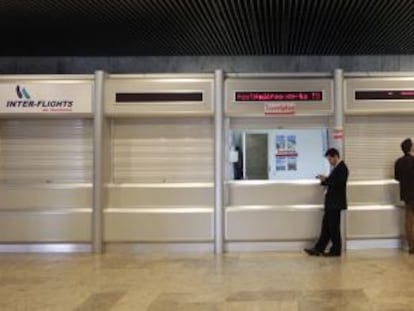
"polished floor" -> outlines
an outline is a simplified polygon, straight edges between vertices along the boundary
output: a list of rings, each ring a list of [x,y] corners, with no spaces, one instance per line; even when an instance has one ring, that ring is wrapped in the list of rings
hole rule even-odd
[[[360,310],[397,311],[414,310],[414,257],[397,250],[370,250],[366,251],[350,251],[341,258],[308,257],[301,253],[230,253],[217,258],[210,254],[162,255],[115,254],[96,255],[84,254],[69,255],[55,254],[39,254],[0,255],[0,310],[41,310],[106,311],[137,310],[160,311],[198,311],[233,310],[242,311],[271,310],[308,311],[343,310],[356,311]]]

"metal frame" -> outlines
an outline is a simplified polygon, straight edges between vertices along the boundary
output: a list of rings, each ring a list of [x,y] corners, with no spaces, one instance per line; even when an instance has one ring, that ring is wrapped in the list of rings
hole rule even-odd
[[[148,74],[109,74],[107,75],[108,79],[129,79],[133,78],[142,79],[171,79],[175,78],[184,79],[193,79],[197,80],[209,78],[213,78],[214,76],[210,73],[177,73],[173,74],[169,73],[161,74],[163,73],[155,74],[152,73]]]
[[[31,80],[52,81],[68,80],[69,82],[73,80],[93,80],[95,75],[87,74],[50,74],[52,75],[44,74],[28,74],[26,75],[0,75],[0,80],[12,81],[17,80]]]
[[[342,69],[335,69],[334,74],[334,112],[334,128],[343,130],[344,126],[344,100],[343,102],[344,94],[343,88],[344,84],[344,77]],[[341,139],[341,142],[336,144],[336,146],[342,156],[344,147],[343,139]]]
[[[346,80],[343,85],[346,86],[344,94],[344,105],[345,115],[354,116],[392,115],[396,116],[403,115],[412,115],[414,112],[412,104],[413,100],[390,99],[384,100],[371,100],[367,99],[363,100],[355,100],[353,96],[355,91],[372,90],[401,90],[412,89],[412,83],[414,80],[414,72],[394,72],[386,73],[378,72],[368,73],[354,73],[344,74]],[[406,87],[378,86],[378,83],[392,84],[401,83],[406,84]],[[375,85],[371,86],[364,85],[356,87],[354,83],[359,80]],[[354,84],[350,86],[351,82]]]
[[[0,244],[0,253],[7,252],[29,253],[32,252],[57,252],[61,253],[84,252],[90,252],[92,247],[90,239],[81,242],[73,241],[65,242],[55,241],[23,242],[10,241]],[[70,84],[82,82],[90,83],[94,88],[94,75],[88,74],[27,74],[21,75],[0,75],[0,82],[4,83],[29,82],[33,84],[46,83],[50,85],[59,84]],[[95,116],[94,111],[94,103],[92,100],[92,111],[85,113],[77,113],[64,115],[50,114],[13,114],[1,116],[1,119],[46,119],[53,118],[70,119],[75,118],[88,119],[92,120]],[[11,212],[34,213],[41,215],[51,213],[62,215],[70,215],[76,213],[93,213],[93,205],[89,208],[82,207],[66,209],[51,209],[47,207],[32,209],[27,208],[11,209],[3,209],[2,212],[9,213]],[[93,182],[87,182],[83,183],[76,183],[42,184],[38,183],[32,184],[23,184],[26,189],[69,189],[86,188],[92,192]],[[17,189],[22,185],[18,184],[3,184],[3,188],[13,189]],[[92,228],[92,224],[88,225]]]
[[[251,101],[235,101],[234,93],[253,87],[255,91],[262,91],[266,92],[275,87],[277,81],[277,89],[293,91],[302,88],[302,81],[308,81],[313,85],[306,91],[323,91],[323,99],[320,101],[308,101],[313,104],[311,106],[306,102],[291,100],[283,103],[294,103],[297,108],[295,116],[329,116],[333,115],[333,104],[332,106],[333,92],[332,73],[238,73],[230,73],[225,75],[227,80],[225,84],[225,113],[227,117],[235,118],[236,117],[263,117],[264,113],[265,102]],[[277,102],[279,101],[270,101],[267,103]],[[274,116],[264,115],[270,117],[279,117]]]
[[[110,94],[110,98],[105,98],[110,101],[105,103],[105,115],[112,117],[126,117],[130,118],[143,117],[190,117],[197,116],[204,117],[213,115],[214,90],[213,81],[214,75],[210,73],[202,74],[130,74],[126,75],[114,74],[109,74],[106,76],[107,80],[107,84],[104,96],[106,97]],[[130,87],[130,83],[134,83],[134,88],[142,83],[152,85],[159,84],[156,90],[151,91],[156,92],[185,92],[201,92],[203,95],[202,101],[196,101],[182,102],[178,101],[164,102],[117,103],[110,99],[114,90],[114,83],[117,87],[122,86]],[[199,87],[192,89],[187,87],[192,83],[198,83]],[[185,84],[178,87],[176,83]],[[143,91],[147,89],[145,88],[137,91]],[[207,91],[206,84],[208,84],[208,93]]]
[[[226,73],[225,76],[227,78],[282,78],[299,78],[297,79],[306,78],[331,78],[333,74],[329,73],[313,73],[309,72],[311,73]]]
[[[103,137],[104,107],[103,103],[104,99],[104,71],[96,71],[95,76],[94,102],[95,104],[94,125],[93,160],[93,212],[92,235],[92,248],[94,253],[102,253],[103,249],[102,227],[103,195],[104,188],[103,179],[103,170],[104,166],[103,159]]]
[[[334,69],[334,91],[333,89],[334,96],[334,129],[339,129],[343,131],[344,129],[344,73],[342,69]],[[347,241],[347,214],[346,210],[341,212],[341,231],[342,247],[344,251],[346,251]],[[335,139],[333,144],[338,150],[344,159],[344,139],[342,138],[339,142]]]
[[[17,244],[11,243],[9,244],[0,244],[0,253],[87,253],[91,252],[91,245],[88,243],[21,243]]]
[[[344,72],[344,77],[347,78],[361,78],[365,77],[369,78],[370,77],[377,77],[375,78],[384,77],[412,77],[414,76],[414,72],[410,72],[408,71],[406,72]]]
[[[214,214],[215,224],[214,228],[215,232],[215,239],[214,243],[215,247],[215,253],[219,254],[223,253],[224,237],[223,238],[224,224],[223,218],[224,212],[224,74],[222,70],[215,70],[214,89],[214,94],[215,92],[214,101],[215,107],[214,114],[215,136],[215,158],[214,165],[215,169],[214,192]]]

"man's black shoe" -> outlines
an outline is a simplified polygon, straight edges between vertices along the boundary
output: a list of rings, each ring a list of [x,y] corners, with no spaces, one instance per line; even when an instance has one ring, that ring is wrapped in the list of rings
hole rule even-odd
[[[341,253],[335,253],[327,252],[329,253],[324,253],[323,256],[326,257],[340,257],[341,255]]]
[[[304,250],[308,255],[313,256],[321,256],[322,254],[322,253],[315,249],[304,249]]]

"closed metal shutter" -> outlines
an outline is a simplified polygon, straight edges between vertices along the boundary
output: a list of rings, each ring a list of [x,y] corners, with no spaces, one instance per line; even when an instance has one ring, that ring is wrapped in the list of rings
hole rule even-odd
[[[162,118],[120,119],[113,119],[112,130],[112,156],[113,182],[117,183],[140,182],[211,182],[213,178],[213,147],[213,131],[212,120],[204,118]]]
[[[92,152],[93,148],[92,139],[92,120],[76,119],[58,119],[52,120],[48,119],[30,120],[18,119],[20,120],[8,120],[0,121],[0,159],[1,163],[0,180],[5,183],[55,183],[78,182],[92,182]]]
[[[414,116],[353,116],[346,119],[345,134],[345,149],[346,161],[350,169],[350,178],[353,180],[367,180],[390,179],[394,178],[394,163],[396,159],[402,155],[400,144],[406,137],[414,137]]]

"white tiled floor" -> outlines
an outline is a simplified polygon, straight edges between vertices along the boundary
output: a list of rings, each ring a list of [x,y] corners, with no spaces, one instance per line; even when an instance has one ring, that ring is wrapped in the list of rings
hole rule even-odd
[[[107,254],[101,255],[77,254],[72,255],[40,254],[0,255],[0,310],[42,310],[75,311],[96,310],[102,311],[115,310],[182,311],[227,310],[247,311],[264,310],[298,310],[302,311],[347,310],[399,311],[414,310],[414,257],[397,250],[372,250],[368,251],[350,251],[341,258],[308,257],[301,253],[232,253],[217,257],[210,254],[174,255]]]

